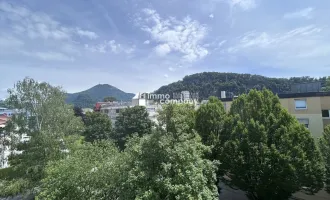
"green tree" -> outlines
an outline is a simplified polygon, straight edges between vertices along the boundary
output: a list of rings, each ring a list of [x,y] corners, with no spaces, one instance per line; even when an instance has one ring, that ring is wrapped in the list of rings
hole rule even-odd
[[[0,188],[0,191],[7,191],[12,188],[13,193],[22,192],[27,192],[39,186],[41,178],[44,178],[44,168],[48,161],[57,160],[61,159],[64,155],[68,144],[66,139],[75,134],[81,134],[83,130],[83,126],[82,122],[79,118],[75,117],[71,106],[65,104],[65,94],[60,88],[52,86],[46,83],[39,83],[27,77],[23,80],[16,83],[14,88],[9,90],[8,106],[9,105],[19,110],[11,119],[6,126],[6,131],[11,134],[11,146],[13,150],[21,151],[23,153],[10,155],[9,163],[17,176],[7,181],[11,184],[4,184],[4,188]],[[30,136],[30,140],[25,142],[20,141],[22,133]]]
[[[157,129],[152,134],[146,135],[142,138],[134,138],[129,141],[125,152],[132,158],[133,162],[129,164],[128,176],[124,184],[125,191],[123,199],[159,200],[168,199],[191,199],[202,200],[210,199],[214,200],[218,198],[216,183],[216,177],[215,173],[217,162],[212,162],[204,158],[204,153],[211,150],[208,147],[202,144],[201,139],[196,133],[194,138],[190,136],[194,133],[168,133],[163,130]]]
[[[329,194],[330,192],[330,125],[326,127],[322,136],[320,139],[319,143],[320,145],[320,149],[322,153],[324,159],[326,171],[326,178],[325,182],[326,186],[326,190]]]
[[[87,112],[85,116],[85,127],[86,125],[85,131],[83,135],[85,136],[85,140],[88,142],[93,142],[96,140],[109,139],[112,133],[112,124],[110,118],[105,114],[98,112]]]
[[[105,97],[103,101],[106,102],[113,102],[118,100],[114,97],[110,96],[111,97]]]
[[[221,167],[232,180],[232,184],[247,192],[249,199],[271,199],[281,200],[288,199],[292,193],[298,191],[303,187],[307,187],[311,193],[319,191],[323,186],[324,168],[321,155],[309,131],[282,107],[278,97],[268,90],[257,91],[253,90],[247,95],[242,95],[235,100],[231,107],[229,115],[230,117],[226,120],[224,129],[226,138],[222,142],[223,151],[219,158],[222,163]]]
[[[74,114],[76,117],[80,117],[85,124],[85,115],[82,109],[82,108],[75,106],[74,105],[73,111],[74,109]]]
[[[112,139],[116,140],[118,144],[118,146],[122,149],[124,149],[127,138],[131,137],[133,134],[137,134],[140,136],[142,136],[151,132],[152,127],[153,123],[152,122],[149,118],[149,114],[144,106],[136,106],[128,108],[127,108],[120,112],[118,116],[116,117],[115,128],[115,133]]]
[[[49,163],[46,169],[46,176],[42,181],[42,187],[37,199],[44,199],[55,200],[59,199],[63,200],[76,199],[87,200],[91,199],[118,200],[121,194],[127,192],[122,190],[121,184],[125,178],[126,164],[126,158],[124,154],[120,153],[114,144],[108,141],[99,141],[92,144],[88,143],[81,145],[73,150],[68,157],[60,161]]]
[[[208,103],[206,104],[201,105],[199,109],[197,110],[196,119],[196,129],[199,134],[202,138],[204,144],[211,146],[216,146],[219,142],[221,133],[223,129],[226,113],[224,107],[222,103],[218,98],[214,97],[210,97]]]
[[[7,105],[6,105],[5,101],[1,100],[0,101],[0,107],[2,107],[6,108]]]
[[[160,126],[165,127],[166,131],[167,132],[171,132],[173,133],[185,131],[186,132],[190,132],[194,129],[196,118],[195,120],[196,114],[194,105],[188,104],[164,104],[162,110],[159,111],[158,120]]]
[[[330,76],[328,77],[327,77],[326,81],[326,85],[324,89],[324,91],[326,91],[330,92]]]

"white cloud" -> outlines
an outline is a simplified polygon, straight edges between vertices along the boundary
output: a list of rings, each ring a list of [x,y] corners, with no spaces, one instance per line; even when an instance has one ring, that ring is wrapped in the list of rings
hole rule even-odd
[[[287,67],[293,68],[297,67],[309,67],[312,65],[317,65],[321,67],[327,65],[330,60],[325,56],[330,54],[330,42],[327,36],[330,32],[330,30],[318,27],[314,25],[307,26],[300,27],[284,32],[275,33],[265,32],[258,32],[254,31],[246,33],[241,37],[239,37],[238,44],[227,48],[227,53],[247,56],[250,59],[260,63],[266,63],[269,65],[288,68]]]
[[[238,7],[242,9],[243,10],[250,10],[256,7],[257,6],[255,0],[228,0],[229,5],[232,7]]]
[[[223,41],[219,42],[218,47],[220,47],[224,45],[227,41],[228,40],[221,40]]]
[[[300,18],[311,19],[312,17],[312,13],[314,9],[315,8],[309,7],[308,8],[302,9],[301,10],[290,13],[286,13],[283,17],[285,19],[293,19]]]
[[[170,77],[166,74],[164,74],[164,77],[166,78]]]
[[[312,36],[310,35],[316,34],[322,31],[322,29],[314,25],[310,25],[308,26],[300,27],[286,32],[284,33],[270,34],[266,32],[263,32],[259,33],[254,31],[246,33],[242,38],[241,36],[239,48],[255,47],[259,47],[263,48],[268,47],[276,47],[276,45],[279,45],[285,42],[290,42],[295,41],[299,39],[308,39],[307,35],[308,36]]]
[[[171,67],[167,68],[170,70],[168,71],[175,71],[175,68]]]
[[[214,18],[214,15],[212,14],[209,15],[210,18]]]
[[[172,17],[163,20],[155,10],[147,9],[142,10],[146,15],[146,19],[139,23],[142,29],[150,34],[153,40],[157,42],[158,44],[155,49],[159,55],[165,55],[171,52],[178,52],[183,54],[182,59],[187,62],[193,62],[200,59],[204,58],[208,54],[208,50],[202,46],[202,42],[205,37],[207,33],[207,28],[203,25],[202,25],[197,21],[187,17],[182,20],[178,20]]]
[[[151,41],[148,40],[144,41],[144,44],[150,44],[150,42]]]
[[[98,35],[94,32],[83,30],[79,29],[81,28],[76,28],[78,29],[76,30],[78,35],[83,36],[85,36],[91,39],[95,39],[98,38]]]
[[[53,51],[47,52],[30,52],[22,51],[23,54],[27,56],[35,57],[41,60],[46,61],[74,61],[74,58],[58,52],[51,52]]]
[[[103,43],[95,45],[91,45],[85,44],[85,49],[91,51],[91,52],[108,53],[112,53],[116,54],[123,53],[130,54],[135,50],[135,46],[129,47],[118,43],[114,40],[109,40],[111,41],[104,41]]]
[[[160,56],[164,56],[171,52],[171,48],[166,42],[165,44],[161,44],[155,47],[155,49],[156,53]]]
[[[4,2],[0,2],[0,17],[4,18],[11,22],[12,29],[17,33],[22,34],[32,39],[42,38],[43,39],[49,39],[60,40],[71,39],[74,35],[80,36],[87,37],[91,39],[97,37],[96,33],[78,28],[67,27],[58,22],[53,19],[47,14],[43,13],[34,12],[24,7],[11,4]]]

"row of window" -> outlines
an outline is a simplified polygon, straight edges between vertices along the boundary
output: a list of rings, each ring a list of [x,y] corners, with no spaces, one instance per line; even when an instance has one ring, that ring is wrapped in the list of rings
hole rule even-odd
[[[154,108],[148,108],[146,109],[150,112],[155,112],[156,109]],[[108,114],[109,112],[109,110],[105,109],[104,108],[103,113],[104,113]],[[115,113],[118,113],[116,114],[120,113],[120,109],[115,109]]]
[[[300,99],[296,99],[295,102],[295,107],[297,110],[302,109],[307,109],[307,105],[306,100]],[[330,118],[330,110],[322,110],[322,117],[325,118]]]

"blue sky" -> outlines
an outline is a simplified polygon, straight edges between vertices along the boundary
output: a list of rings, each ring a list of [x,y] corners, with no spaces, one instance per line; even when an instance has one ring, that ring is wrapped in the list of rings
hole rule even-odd
[[[152,91],[163,85],[182,79],[186,75],[206,71],[250,73],[276,77],[303,76],[321,76],[330,75],[330,36],[329,18],[330,1],[322,0],[292,0],[288,1],[258,0],[110,0],[89,1],[85,0],[59,0],[55,1],[35,0],[0,0],[0,97],[5,97],[7,88],[12,87],[15,82],[27,76],[56,85],[61,85],[67,92],[75,92],[83,90],[100,83],[108,83],[127,92]]]

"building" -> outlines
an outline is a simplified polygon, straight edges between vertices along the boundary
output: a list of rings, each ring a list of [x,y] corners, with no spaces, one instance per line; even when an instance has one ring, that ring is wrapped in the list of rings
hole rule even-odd
[[[11,109],[0,107],[0,115],[6,114],[6,115],[10,117],[11,116],[17,111]]]
[[[0,128],[4,128],[6,124],[10,117],[6,114],[4,113],[5,114],[0,114]]]
[[[116,118],[122,110],[128,108],[128,107],[139,106],[145,106],[148,112],[149,116],[149,117],[152,121],[157,122],[157,109],[161,109],[161,105],[157,103],[158,102],[153,99],[149,99],[147,94],[150,94],[148,93],[138,93],[132,98],[132,102],[101,102],[97,103],[95,107],[96,108],[95,110],[108,115],[112,122],[112,124],[115,124]]]
[[[3,132],[0,132],[0,168],[5,168],[9,167],[8,161],[8,157],[12,154],[19,154],[23,152],[21,151],[11,150],[10,147],[5,141],[9,141],[13,138],[10,137],[16,137],[21,142],[26,142],[30,140],[30,137],[26,135],[28,134],[16,135],[12,135],[10,136],[4,132],[4,129]],[[7,109],[3,109],[1,110],[2,114],[0,114],[0,128],[4,128],[6,125],[8,121],[15,112],[11,110]]]
[[[330,124],[330,92],[308,92],[304,93],[298,93],[278,94],[282,106],[287,109],[289,113],[296,117],[300,123],[304,124],[310,131],[314,137],[320,137],[322,134],[325,127]],[[222,101],[227,112],[229,111],[233,100],[233,98],[221,98],[221,102]]]

